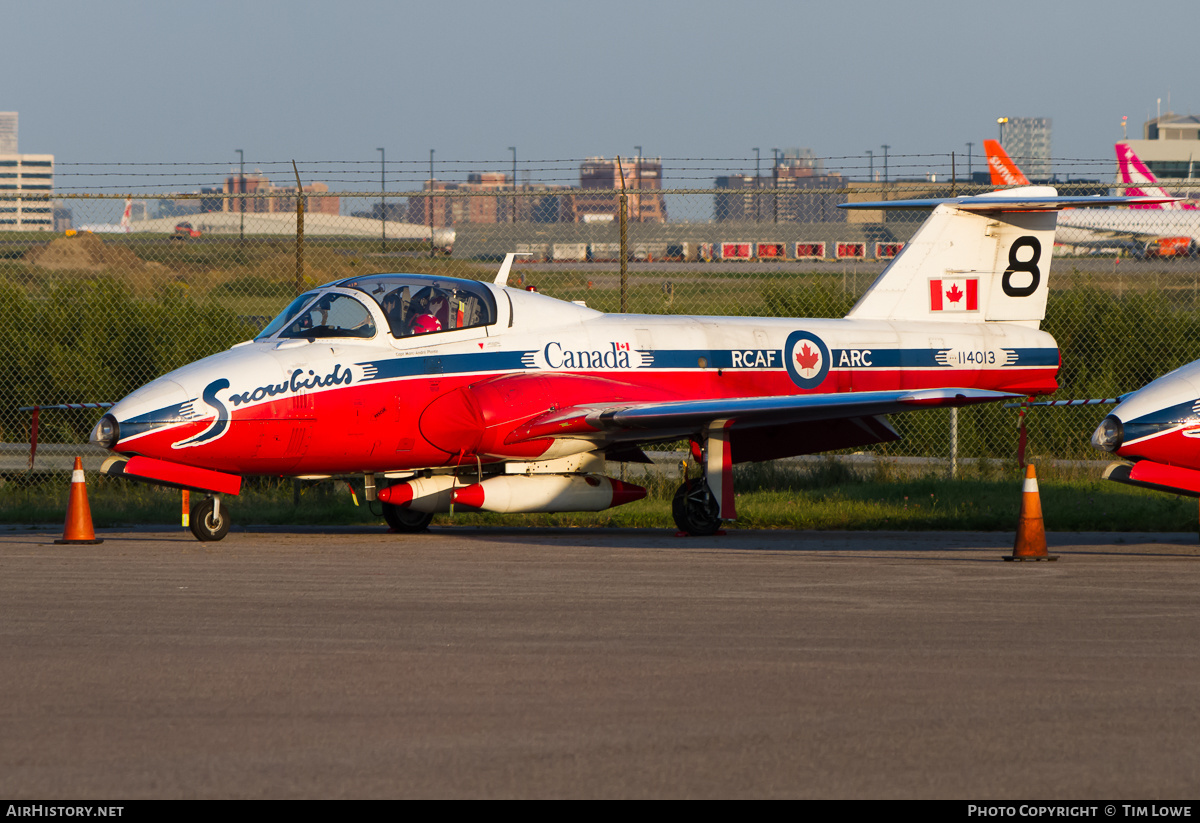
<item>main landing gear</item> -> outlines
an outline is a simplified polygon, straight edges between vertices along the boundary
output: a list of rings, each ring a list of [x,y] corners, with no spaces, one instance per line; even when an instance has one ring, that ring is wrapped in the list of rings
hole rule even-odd
[[[699,440],[692,440],[690,453],[701,468],[700,477],[692,478],[687,476],[688,463],[684,463],[684,482],[675,494],[672,503],[673,519],[680,530],[694,536],[708,536],[718,533],[723,519],[736,519],[732,474],[732,460],[729,442],[730,421],[718,420],[705,427]]]
[[[218,541],[224,538],[228,532],[231,524],[231,520],[227,510],[222,507],[219,496],[209,496],[197,502],[191,509],[189,521],[191,531],[196,538],[203,542]]]
[[[433,513],[419,512],[408,507],[385,503],[381,503],[384,518],[393,532],[406,533],[412,533],[424,531],[428,528],[433,517]]]
[[[687,479],[675,493],[672,503],[672,514],[677,527],[682,531],[694,536],[707,536],[715,534],[720,529],[721,521],[719,503],[709,488],[707,482],[702,478]]]

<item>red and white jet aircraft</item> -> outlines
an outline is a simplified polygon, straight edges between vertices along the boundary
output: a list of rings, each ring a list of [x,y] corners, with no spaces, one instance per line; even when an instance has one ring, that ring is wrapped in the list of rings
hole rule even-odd
[[[1118,405],[1106,416],[1093,434],[1091,445],[1130,461],[1111,464],[1104,473],[1104,478],[1127,484],[1196,497],[1200,497],[1200,361],[1194,361],[1151,382],[1141,389],[1121,397]]]
[[[199,540],[221,539],[231,523],[221,496],[238,493],[245,474],[307,477],[364,475],[368,499],[381,501],[385,518],[395,530],[419,530],[452,505],[499,512],[595,511],[641,498],[645,489],[603,475],[605,460],[646,460],[641,445],[690,438],[703,470],[680,487],[673,506],[679,528],[694,534],[712,533],[735,514],[732,465],[897,440],[887,414],[1053,392],[1060,352],[1051,336],[1037,329],[1045,310],[1057,208],[1129,202],[1126,198],[1059,198],[1052,187],[1030,187],[950,200],[853,204],[860,208],[933,208],[932,215],[844,319],[613,315],[505,285],[511,255],[493,284],[415,274],[375,274],[332,282],[297,298],[254,339],[160,377],[117,403],[95,428],[92,439],[113,452],[105,471],[165,485],[209,492],[190,518]]]

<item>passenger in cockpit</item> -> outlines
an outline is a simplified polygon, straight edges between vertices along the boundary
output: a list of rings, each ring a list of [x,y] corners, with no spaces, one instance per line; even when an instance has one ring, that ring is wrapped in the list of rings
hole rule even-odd
[[[441,331],[445,328],[442,317],[446,312],[448,305],[446,297],[440,290],[427,287],[420,290],[413,299],[410,308],[410,314],[411,318],[408,324],[409,334],[422,334]]]

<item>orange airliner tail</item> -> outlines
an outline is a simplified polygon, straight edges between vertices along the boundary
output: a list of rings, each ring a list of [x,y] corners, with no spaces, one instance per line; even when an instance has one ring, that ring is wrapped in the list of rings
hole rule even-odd
[[[992,185],[999,186],[1008,186],[1029,185],[1029,181],[1012,160],[997,140],[985,139],[984,144]]]

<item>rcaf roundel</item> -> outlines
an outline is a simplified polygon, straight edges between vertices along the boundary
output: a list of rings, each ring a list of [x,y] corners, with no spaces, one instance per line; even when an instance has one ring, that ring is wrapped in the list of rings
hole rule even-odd
[[[794,331],[789,336],[784,347],[784,358],[789,375],[795,384],[802,388],[808,389],[817,388],[824,380],[832,363],[829,350],[825,343],[815,334],[805,331]]]
[[[978,311],[978,277],[973,277],[931,279],[929,283],[930,289],[930,312],[961,312]]]

